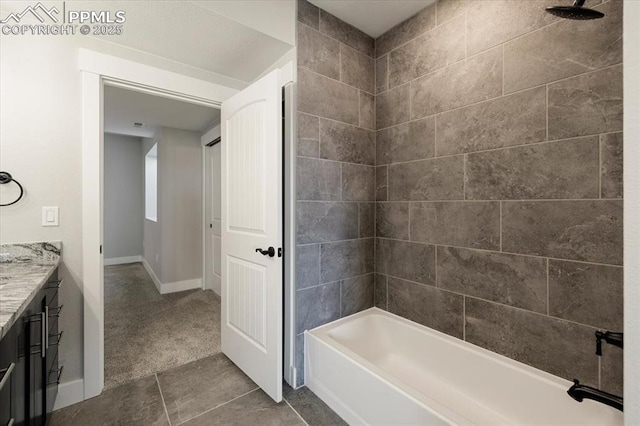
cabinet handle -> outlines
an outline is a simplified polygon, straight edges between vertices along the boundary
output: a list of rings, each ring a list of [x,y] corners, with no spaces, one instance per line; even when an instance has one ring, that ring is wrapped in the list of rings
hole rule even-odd
[[[16,364],[12,362],[6,369],[0,370],[0,374],[1,372],[3,374],[1,379],[0,380],[0,391],[1,391],[6,383],[9,379]]]
[[[41,358],[45,358],[46,356],[46,346],[45,348],[46,342],[46,334],[48,334],[48,330],[46,328],[46,314],[44,311],[40,313],[41,317]]]
[[[49,306],[45,305],[45,332],[45,349],[49,349]]]

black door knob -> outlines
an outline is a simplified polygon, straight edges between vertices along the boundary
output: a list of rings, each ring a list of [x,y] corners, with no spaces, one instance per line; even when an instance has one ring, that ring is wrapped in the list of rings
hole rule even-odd
[[[266,256],[273,257],[275,256],[275,249],[274,247],[270,247],[266,250],[264,250],[257,247],[256,252],[262,253],[261,254]]]

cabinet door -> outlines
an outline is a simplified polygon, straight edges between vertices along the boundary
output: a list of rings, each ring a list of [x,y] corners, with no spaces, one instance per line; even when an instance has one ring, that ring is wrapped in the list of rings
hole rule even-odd
[[[0,342],[0,425],[7,425],[14,417],[12,402],[12,395],[15,390],[15,378],[14,374],[15,370],[17,354],[17,350],[15,334],[12,327]]]
[[[39,293],[33,302],[28,324],[29,353],[28,362],[28,395],[29,417],[29,424],[33,426],[44,425],[46,421],[45,400],[46,358],[45,335],[46,334],[45,305],[46,301],[42,293]]]

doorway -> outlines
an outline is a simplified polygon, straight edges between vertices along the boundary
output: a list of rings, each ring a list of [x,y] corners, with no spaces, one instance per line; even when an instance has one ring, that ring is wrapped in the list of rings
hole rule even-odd
[[[238,92],[237,90],[94,52],[89,50],[80,49],[79,66],[82,72],[83,90],[83,220],[82,224],[83,246],[84,318],[84,400],[96,396],[102,392],[104,384],[104,290],[102,244],[104,237],[102,232],[103,150],[103,91],[105,86],[127,87],[133,90],[210,106],[218,106]],[[294,383],[295,371],[293,364],[295,325],[291,318],[294,313],[295,305],[293,284],[295,251],[294,247],[295,229],[294,215],[288,215],[284,224],[286,239],[291,249],[284,253],[284,296],[286,308],[269,314],[279,316],[286,326],[277,333],[284,333],[283,343],[285,366],[283,375],[288,383]],[[295,180],[290,170],[284,175],[285,208],[286,212],[293,212],[294,208]],[[292,62],[277,70],[278,77],[270,81],[281,87],[290,86],[294,76]],[[285,149],[285,156],[296,152],[291,137]],[[284,133],[293,134],[295,120],[289,120]],[[285,164],[295,163],[295,159],[285,157]]]
[[[203,198],[202,178],[204,174],[200,142],[203,135],[219,127],[220,109],[108,85],[104,90],[104,325],[104,383],[106,389],[217,354],[220,350],[220,295],[203,285],[202,269],[212,268],[212,258],[203,257],[201,237],[204,231],[202,212]]]

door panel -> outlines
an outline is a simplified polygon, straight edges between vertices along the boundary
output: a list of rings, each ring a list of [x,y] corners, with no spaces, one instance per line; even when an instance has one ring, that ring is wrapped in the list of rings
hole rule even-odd
[[[278,403],[282,398],[282,308],[283,284],[281,248],[282,244],[282,124],[281,93],[277,69],[222,104],[222,145],[221,149],[222,189],[221,269],[222,275],[222,351],[269,395]],[[274,247],[274,256],[262,255],[257,249],[266,249]]]

